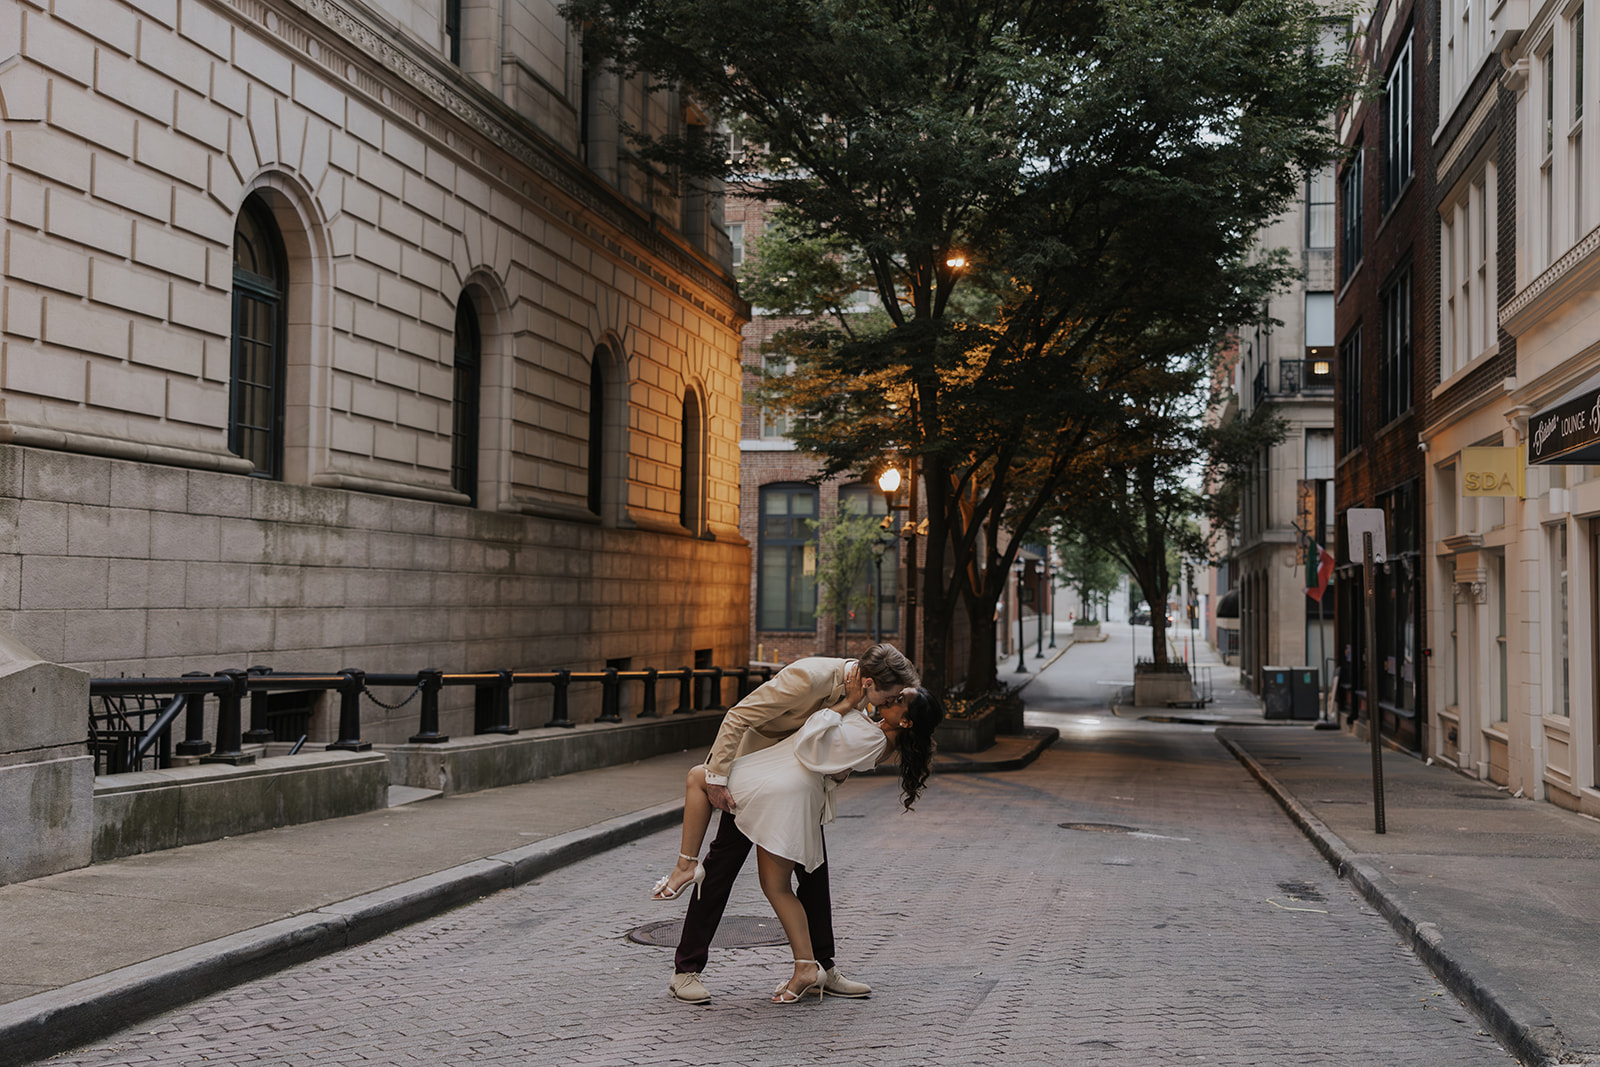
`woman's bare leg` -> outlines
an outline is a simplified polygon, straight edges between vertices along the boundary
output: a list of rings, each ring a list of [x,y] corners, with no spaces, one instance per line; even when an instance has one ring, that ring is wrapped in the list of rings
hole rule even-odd
[[[818,977],[805,909],[793,892],[792,883],[794,861],[775,856],[758,846],[757,851],[758,873],[761,887],[778,918],[789,941],[795,965],[793,975],[787,986],[794,994],[812,985]]]
[[[698,863],[696,859],[685,859],[684,856],[698,857],[714,809],[706,793],[705,766],[699,765],[692,769],[687,775],[684,815],[681,843],[681,853],[668,877],[664,894],[674,894],[678,888],[692,880]]]

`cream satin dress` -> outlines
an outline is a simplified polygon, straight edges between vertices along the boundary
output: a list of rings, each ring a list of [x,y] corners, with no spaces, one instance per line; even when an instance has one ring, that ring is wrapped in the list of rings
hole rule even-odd
[[[729,773],[728,786],[737,807],[736,825],[749,839],[772,854],[797,862],[809,873],[824,861],[824,848],[821,826],[834,820],[833,794],[838,784],[827,776],[848,770],[861,771],[873,769],[888,743],[882,729],[859,708],[842,714],[827,708],[813,714],[797,732],[774,746],[735,758]]]

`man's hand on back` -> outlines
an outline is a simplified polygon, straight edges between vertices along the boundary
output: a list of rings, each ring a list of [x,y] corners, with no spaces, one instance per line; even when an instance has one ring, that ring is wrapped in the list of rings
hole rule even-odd
[[[707,783],[705,788],[706,795],[713,807],[731,814],[736,814],[736,806],[729,790],[724,786]]]

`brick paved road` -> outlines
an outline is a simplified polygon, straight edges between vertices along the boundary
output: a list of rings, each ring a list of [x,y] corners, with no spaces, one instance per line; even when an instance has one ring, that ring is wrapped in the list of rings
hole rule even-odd
[[[627,942],[626,931],[682,907],[645,900],[648,887],[675,852],[675,831],[623,848],[382,940],[232,990],[53,1062],[79,1064],[305,1064],[772,1065],[861,1062],[914,1067],[981,1064],[1117,1065],[1506,1065],[1512,1061],[1324,865],[1266,796],[1203,729],[1102,720],[1114,728],[1085,729],[1063,715],[1064,740],[1022,773],[941,776],[914,814],[898,815],[891,781],[857,778],[843,790],[840,821],[830,832],[843,969],[879,987],[873,999],[771,1007],[763,997],[787,972],[781,947],[714,952],[707,979],[716,999],[709,1009],[680,1005],[665,996],[671,950]],[[728,914],[770,915],[748,870]],[[1139,834],[1062,829],[1061,822],[1120,824]]]

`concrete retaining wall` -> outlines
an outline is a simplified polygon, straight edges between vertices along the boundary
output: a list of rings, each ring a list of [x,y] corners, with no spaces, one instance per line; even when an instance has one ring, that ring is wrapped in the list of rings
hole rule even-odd
[[[572,728],[547,728],[531,730],[512,736],[487,735],[459,738],[440,744],[410,744],[382,747],[390,762],[391,784],[440,790],[447,794],[470,792],[634,761],[669,752],[699,747],[709,750],[722,718],[721,712],[704,712],[692,715],[668,715],[657,719],[633,720],[618,724],[585,724]]]
[[[386,806],[389,781],[389,761],[379,753],[317,752],[263,759],[249,766],[210,764],[98,777],[93,784],[94,835],[93,860],[97,862],[288,825],[361,813]]]
[[[33,651],[13,638],[8,631],[0,630],[0,769],[0,884],[21,881],[87,865],[90,861],[91,808],[88,799],[94,767],[85,747],[88,676],[82,672],[40,660]]]

